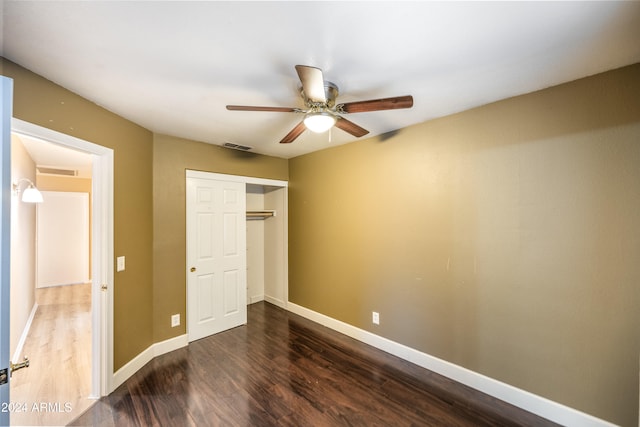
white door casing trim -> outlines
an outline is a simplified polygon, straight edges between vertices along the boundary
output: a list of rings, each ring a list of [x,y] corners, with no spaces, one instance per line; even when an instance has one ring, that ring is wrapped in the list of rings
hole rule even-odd
[[[92,332],[92,375],[91,398],[98,398],[112,392],[113,376],[113,285],[114,281],[113,270],[114,251],[113,246],[113,150],[109,148],[24,121],[12,118],[12,132],[36,138],[65,147],[85,152],[93,155],[92,187],[93,202],[92,217]],[[106,292],[101,291],[102,284],[107,286]]]
[[[211,179],[219,181],[228,181],[272,187],[278,187],[284,189],[284,199],[283,203],[285,207],[284,212],[278,212],[278,215],[282,215],[284,224],[283,231],[282,259],[283,263],[282,267],[284,272],[283,285],[283,302],[277,301],[265,296],[265,300],[284,309],[288,301],[288,181],[263,178],[207,172],[186,169],[185,180],[189,178],[196,178]],[[185,263],[185,272],[187,268]]]
[[[195,178],[208,179],[220,181],[229,181],[250,184],[271,186],[278,187],[288,187],[288,182],[286,181],[253,177],[235,175],[223,174],[191,170],[187,169],[186,172],[186,178]]]

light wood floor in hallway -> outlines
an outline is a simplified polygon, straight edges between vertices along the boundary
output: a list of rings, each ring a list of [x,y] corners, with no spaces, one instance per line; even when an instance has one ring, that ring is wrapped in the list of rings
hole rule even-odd
[[[24,346],[23,355],[29,357],[30,367],[14,371],[11,381],[10,398],[16,409],[26,410],[11,413],[11,425],[16,426],[28,425],[47,426],[65,425],[82,413],[96,401],[88,398],[91,386],[91,291],[90,284],[80,284],[36,289],[37,310]]]

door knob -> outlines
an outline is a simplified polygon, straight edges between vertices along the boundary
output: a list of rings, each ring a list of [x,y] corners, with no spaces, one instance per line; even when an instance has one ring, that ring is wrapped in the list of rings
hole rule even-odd
[[[196,267],[191,267],[190,270],[191,272],[195,272],[196,271]]]

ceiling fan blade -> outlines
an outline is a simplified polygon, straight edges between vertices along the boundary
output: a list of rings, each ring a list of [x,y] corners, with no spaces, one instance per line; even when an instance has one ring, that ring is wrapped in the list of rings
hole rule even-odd
[[[296,65],[295,67],[301,82],[306,98],[313,102],[325,103],[327,101],[324,86],[324,77],[321,69],[314,67],[300,65]]]
[[[351,102],[337,105],[336,110],[342,113],[351,113],[366,112],[384,110],[410,108],[413,106],[413,97],[409,95],[408,96],[404,96],[362,101]]]
[[[280,142],[281,143],[291,143],[306,130],[306,128],[303,121],[302,121],[292,129]]]
[[[369,131],[348,120],[338,116],[335,125],[337,127],[356,137],[360,137],[365,135],[369,133]]]
[[[226,105],[227,110],[236,111],[255,111],[278,112],[303,112],[303,110],[297,108],[283,107],[274,107],[254,106],[232,105]]]

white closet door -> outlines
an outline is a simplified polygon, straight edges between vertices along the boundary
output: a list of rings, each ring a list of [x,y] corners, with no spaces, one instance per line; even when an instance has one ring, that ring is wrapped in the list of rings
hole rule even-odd
[[[222,181],[187,177],[187,260],[189,269],[187,279],[187,321],[189,342],[247,323],[246,270],[246,195],[245,184],[241,182]]]
[[[45,287],[89,282],[89,204],[88,193],[42,191],[44,202],[37,205],[37,287]]]

